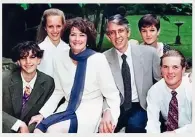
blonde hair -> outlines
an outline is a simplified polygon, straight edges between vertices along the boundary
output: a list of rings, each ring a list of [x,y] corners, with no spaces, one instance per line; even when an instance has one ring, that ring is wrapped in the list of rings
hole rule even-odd
[[[36,42],[40,43],[44,40],[47,35],[47,33],[45,29],[46,25],[47,17],[50,16],[61,16],[63,25],[65,24],[65,16],[63,12],[63,11],[60,10],[55,8],[53,8],[45,10],[42,16],[39,27],[38,28],[37,33]]]

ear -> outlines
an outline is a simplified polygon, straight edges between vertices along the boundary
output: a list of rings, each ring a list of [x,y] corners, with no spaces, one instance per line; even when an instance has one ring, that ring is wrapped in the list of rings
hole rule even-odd
[[[18,59],[17,63],[20,67],[20,61]]]
[[[36,58],[38,59],[37,62],[38,66],[41,62],[41,59],[40,58]]]
[[[160,35],[160,31],[161,31],[159,28],[157,35],[158,37]]]
[[[131,33],[130,29],[126,31],[128,31],[128,39],[130,37]]]
[[[186,70],[186,67],[185,66],[182,70],[182,71],[183,76]]]

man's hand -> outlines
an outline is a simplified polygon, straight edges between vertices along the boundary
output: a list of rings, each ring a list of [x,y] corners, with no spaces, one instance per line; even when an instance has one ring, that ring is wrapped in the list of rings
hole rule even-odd
[[[32,117],[31,118],[31,119],[28,124],[29,125],[33,123],[38,123],[35,125],[38,125],[43,119],[44,118],[43,115],[39,114],[37,115],[36,115]]]
[[[29,133],[28,127],[27,127],[26,123],[22,122],[22,123],[19,129],[19,133]]]
[[[106,110],[103,114],[103,117],[100,123],[99,128],[99,132],[102,133],[113,133],[115,128],[114,122],[111,114],[110,110]]]

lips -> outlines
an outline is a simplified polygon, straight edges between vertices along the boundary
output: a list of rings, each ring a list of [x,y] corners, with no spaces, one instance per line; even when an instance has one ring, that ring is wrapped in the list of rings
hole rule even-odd
[[[117,45],[118,44],[121,44],[123,40],[121,39],[115,41]]]
[[[34,65],[26,65],[25,68],[29,69],[30,68]]]
[[[172,79],[176,76],[167,76],[168,79]]]

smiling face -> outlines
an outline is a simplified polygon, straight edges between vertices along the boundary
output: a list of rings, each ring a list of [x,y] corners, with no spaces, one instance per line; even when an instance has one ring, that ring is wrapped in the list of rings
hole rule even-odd
[[[182,77],[185,71],[185,67],[183,68],[182,69],[181,63],[181,59],[180,57],[170,56],[171,57],[167,57],[163,58],[162,62],[161,71],[163,77],[168,87],[172,89],[176,89],[181,83],[182,79]]]
[[[159,33],[159,32],[155,26],[153,24],[152,26],[142,27],[141,26],[140,34],[141,32],[141,36],[142,38],[144,43],[148,45],[157,45],[157,42],[158,38],[157,40]]]
[[[54,15],[56,16],[52,15],[50,16],[48,16],[46,20],[46,24],[45,29],[49,38],[54,45],[58,45],[58,44],[60,41],[61,35],[63,28],[64,25],[62,21],[62,17],[60,16]]]
[[[72,27],[70,32],[69,39],[69,43],[73,53],[76,54],[80,53],[81,52],[86,48],[87,42],[87,35],[79,30],[78,28],[74,27]]]
[[[31,76],[36,74],[37,65],[39,65],[41,60],[41,59],[32,54],[32,50],[31,50],[27,53],[16,62],[20,65],[21,69],[21,73],[22,72],[24,76],[31,75]]]
[[[128,39],[130,35],[130,31],[128,30],[127,29],[124,25],[118,25],[114,23],[110,22],[109,24],[108,22],[107,29],[107,37],[117,50],[118,50],[122,53],[123,53],[127,50],[128,44]]]

